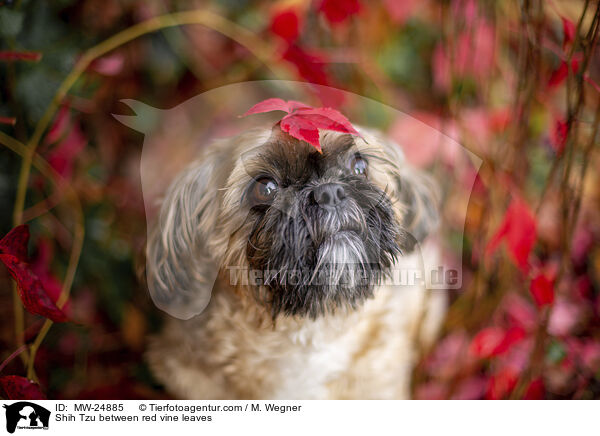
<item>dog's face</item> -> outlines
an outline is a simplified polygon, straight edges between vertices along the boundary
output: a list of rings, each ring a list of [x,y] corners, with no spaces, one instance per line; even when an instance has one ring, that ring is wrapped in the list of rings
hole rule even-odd
[[[329,132],[321,135],[322,153],[276,129],[246,133],[233,141],[216,144],[203,160],[194,165],[171,186],[162,209],[160,233],[149,242],[150,276],[166,295],[194,297],[189,291],[205,283],[207,270],[234,271],[243,277],[240,283],[250,295],[275,318],[281,314],[314,318],[334,311],[341,306],[353,308],[372,295],[374,289],[400,256],[411,251],[436,223],[436,205],[430,183],[405,164],[398,146],[364,132],[361,137]],[[223,274],[228,281],[232,274]]]

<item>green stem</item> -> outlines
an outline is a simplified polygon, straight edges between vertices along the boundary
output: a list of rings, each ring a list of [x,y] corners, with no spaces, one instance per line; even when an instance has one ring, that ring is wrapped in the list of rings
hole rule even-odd
[[[13,214],[13,226],[19,225],[22,220],[28,182],[33,160],[36,156],[36,149],[60,104],[76,82],[94,60],[139,37],[165,28],[186,25],[197,24],[206,26],[230,38],[246,48],[273,72],[277,73],[270,65],[274,64],[274,51],[252,32],[214,13],[203,10],[195,10],[168,14],[152,18],[122,31],[89,49],[81,56],[71,71],[60,85],[51,102],[36,126],[33,134],[24,149],[19,151],[23,158],[20,170]],[[78,209],[78,217],[80,221],[76,227],[73,246],[66,275],[60,297],[57,304],[61,308],[67,300],[76,270],[83,240],[83,215],[77,199]],[[28,363],[28,376],[35,379],[34,363],[36,353],[53,322],[47,320],[32,345]],[[15,316],[17,337],[23,338],[24,324],[22,320],[23,308],[15,293]],[[5,146],[8,139],[19,142],[3,134]]]
[[[64,192],[65,196],[69,201],[71,208],[75,215],[75,227],[72,247],[67,270],[59,298],[57,302],[57,307],[62,308],[68,299],[72,285],[83,244],[84,232],[83,211],[76,193],[66,180],[49,165],[45,159],[35,152],[32,155],[32,163],[41,174],[50,180],[56,185],[55,189],[59,192]],[[33,364],[37,351],[53,322],[47,319],[30,348],[30,353],[27,360],[28,364],[28,377],[31,379],[36,379]],[[0,143],[22,157],[24,157],[28,152],[27,146],[13,138],[1,132],[0,133]],[[21,312],[23,307],[17,294],[17,299]],[[22,336],[19,337],[23,340]]]

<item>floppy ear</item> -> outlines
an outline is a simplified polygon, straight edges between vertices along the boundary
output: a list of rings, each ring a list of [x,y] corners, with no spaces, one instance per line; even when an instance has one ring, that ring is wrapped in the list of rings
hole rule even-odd
[[[217,221],[219,196],[217,171],[216,167],[218,160],[215,155],[209,155],[201,161],[195,162],[178,176],[170,186],[164,198],[158,221],[152,230],[147,245],[147,280],[151,297],[157,306],[171,315],[181,319],[188,319],[202,312],[210,300],[212,289],[218,273],[218,265],[208,249],[208,241]]]
[[[386,137],[382,139],[382,145],[388,157],[393,164],[391,177],[395,194],[399,202],[402,227],[406,234],[403,248],[407,251],[412,251],[418,243],[423,242],[429,235],[438,229],[440,218],[439,214],[440,200],[439,189],[433,178],[423,171],[414,167],[407,162],[400,146]]]
[[[407,233],[407,248],[412,251],[416,244],[425,240],[427,236],[436,231],[439,225],[439,201],[438,188],[432,178],[425,173],[408,166],[404,166],[397,177],[397,189],[398,195],[405,208],[405,211],[402,219],[403,227]]]

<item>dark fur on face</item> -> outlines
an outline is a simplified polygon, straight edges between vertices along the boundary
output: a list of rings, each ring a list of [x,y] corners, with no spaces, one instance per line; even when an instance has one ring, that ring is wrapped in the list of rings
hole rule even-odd
[[[255,222],[249,235],[246,253],[250,268],[262,271],[264,286],[257,287],[256,298],[268,305],[274,318],[279,314],[317,317],[346,305],[353,308],[372,295],[373,289],[401,252],[401,232],[387,193],[371,182],[367,175],[355,174],[344,164],[357,155],[368,162],[369,157],[361,155],[354,147],[353,139],[349,135],[321,154],[300,144],[286,141],[273,147],[262,159],[271,163],[274,177],[280,176],[278,193],[270,206],[251,207],[250,215]],[[333,208],[315,201],[315,189],[327,183],[342,187],[345,198]],[[301,148],[295,153],[284,147]]]
[[[166,194],[157,223],[154,227],[148,244],[147,275],[150,292],[157,305],[175,316],[186,319],[201,313],[209,302],[216,282],[222,289],[233,288],[270,312],[274,319],[279,315],[317,317],[342,308],[354,308],[370,297],[400,255],[411,252],[436,227],[438,222],[435,187],[425,175],[406,164],[400,148],[383,137],[366,130],[361,137],[329,132],[322,134],[323,154],[275,128],[254,130],[213,145],[174,180]],[[260,280],[239,285],[225,279],[227,269],[241,269],[242,275],[260,272]],[[366,172],[353,165],[359,158]]]

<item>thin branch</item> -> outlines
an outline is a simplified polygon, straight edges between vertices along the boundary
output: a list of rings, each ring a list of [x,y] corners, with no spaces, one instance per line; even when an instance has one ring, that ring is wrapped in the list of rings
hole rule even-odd
[[[275,56],[274,51],[252,32],[218,15],[206,10],[195,10],[162,15],[132,26],[89,49],[82,55],[59,87],[47,109],[36,125],[34,132],[26,146],[4,134],[0,136],[1,142],[20,154],[23,158],[19,174],[17,190],[13,213],[13,226],[19,225],[22,221],[27,188],[32,162],[37,159],[37,164],[47,172],[45,162],[36,152],[37,147],[61,102],[76,82],[94,60],[139,37],[165,28],[186,25],[197,24],[206,26],[230,38],[246,48],[275,73],[277,72],[270,66]],[[72,192],[73,198],[77,199],[77,223],[75,229],[74,242],[62,290],[57,305],[59,309],[67,301],[79,259],[83,240],[83,215],[76,194]],[[28,364],[28,376],[33,379],[35,375],[34,368],[35,354],[53,322],[47,320],[32,346]],[[14,301],[17,337],[21,337],[24,329],[23,318],[23,308],[15,291]]]
[[[27,345],[23,344],[9,356],[0,364],[0,372],[16,357],[26,350],[27,349]]]
[[[37,153],[33,153],[32,158],[32,163],[41,174],[56,184],[56,189],[65,192],[65,198],[68,199],[75,217],[73,244],[66,273],[60,295],[57,301],[57,307],[62,308],[68,299],[81,253],[84,236],[84,220],[83,211],[78,196],[74,190],[65,179],[50,166],[46,160]],[[35,380],[35,373],[33,369],[33,363],[35,359],[35,355],[41,343],[52,324],[51,320],[47,320],[38,334],[30,349],[30,354],[28,357],[28,377]],[[21,156],[24,157],[28,151],[26,145],[5,134],[0,131],[0,143]]]

